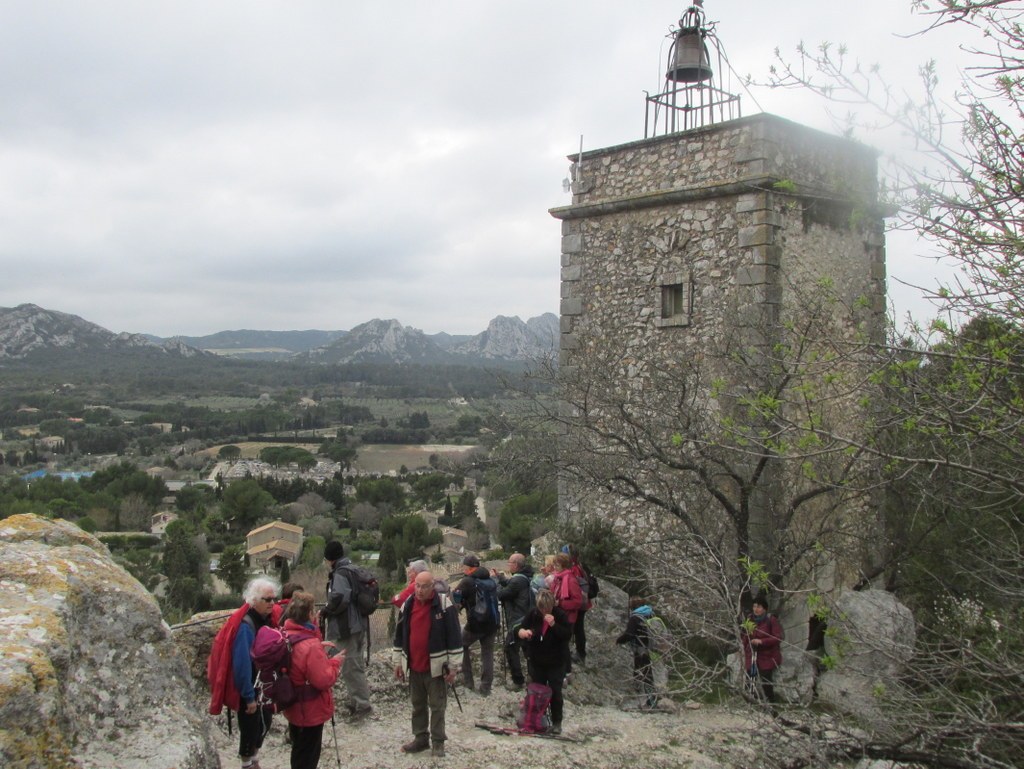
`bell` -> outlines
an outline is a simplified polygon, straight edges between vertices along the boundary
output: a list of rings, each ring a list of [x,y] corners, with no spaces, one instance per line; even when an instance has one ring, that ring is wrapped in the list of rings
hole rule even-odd
[[[666,79],[686,83],[693,83],[712,79],[713,71],[709,63],[708,52],[699,27],[680,27],[677,33],[674,48],[675,53],[674,60],[666,74]]]

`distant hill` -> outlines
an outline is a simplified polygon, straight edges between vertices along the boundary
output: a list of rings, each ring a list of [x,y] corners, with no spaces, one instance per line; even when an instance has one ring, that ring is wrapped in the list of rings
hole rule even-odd
[[[207,355],[201,351],[175,340],[155,341],[141,334],[112,332],[77,316],[45,309],[33,304],[23,304],[13,308],[0,308],[0,360],[67,359],[76,358],[80,359],[110,357],[167,358],[191,358]]]
[[[550,312],[524,322],[517,317],[496,316],[482,333],[472,336],[441,333],[430,335],[394,320],[373,319],[348,331],[274,331],[252,330],[224,331],[202,337],[179,336],[166,339],[134,333],[116,334],[76,316],[26,304],[13,308],[0,308],[0,360],[101,362],[110,356],[173,359],[220,356],[328,364],[368,363],[373,364],[476,365],[525,362],[551,356],[557,349],[558,317]]]
[[[345,335],[347,331],[335,330],[307,330],[285,331],[253,330],[239,330],[223,331],[201,337],[177,336],[172,338],[190,346],[220,355],[248,359],[280,360],[291,357],[295,354],[326,345]]]
[[[461,341],[446,334],[439,340],[411,327],[404,326],[397,320],[372,320],[354,328],[346,335],[330,344],[310,351],[301,356],[308,361],[323,363],[367,363],[474,364],[504,362],[523,362],[551,356],[557,348],[558,316],[548,313],[525,322],[517,317],[499,316],[492,320],[485,331]]]

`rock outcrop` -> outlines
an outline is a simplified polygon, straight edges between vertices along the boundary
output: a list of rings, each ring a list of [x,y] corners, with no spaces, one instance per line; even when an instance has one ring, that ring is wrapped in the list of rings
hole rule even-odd
[[[211,769],[220,765],[211,741],[208,724],[190,692],[188,671],[154,598],[135,579],[113,561],[105,545],[72,524],[31,515],[17,515],[0,521],[0,765],[13,769],[109,769]]]
[[[826,637],[826,652],[835,662],[834,668],[821,674],[817,684],[817,700],[840,711],[867,719],[881,715],[876,696],[878,690],[895,685],[913,654],[916,636],[913,614],[890,593],[878,589],[845,593],[837,600],[835,616],[830,622],[831,633]]]

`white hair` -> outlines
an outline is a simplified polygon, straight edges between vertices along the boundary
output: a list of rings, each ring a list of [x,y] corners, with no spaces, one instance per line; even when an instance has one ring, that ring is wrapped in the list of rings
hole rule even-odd
[[[409,562],[408,569],[411,570],[413,574],[417,574],[428,571],[429,567],[426,561],[421,559],[420,559]]]
[[[279,595],[280,587],[279,583],[274,579],[267,577],[257,577],[248,582],[243,592],[243,598],[250,606],[254,606],[257,600],[262,597],[261,594],[268,589],[273,590],[275,595]]]

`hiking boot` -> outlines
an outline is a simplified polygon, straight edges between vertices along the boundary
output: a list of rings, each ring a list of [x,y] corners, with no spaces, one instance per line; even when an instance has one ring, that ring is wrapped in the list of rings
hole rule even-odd
[[[561,723],[556,723],[551,726],[548,733],[555,736],[561,735],[562,731]]]
[[[445,754],[444,742],[435,742],[431,749],[431,756],[435,758],[443,758]]]
[[[371,705],[367,705],[365,706],[355,706],[350,709],[350,716],[356,720],[367,718],[373,714],[373,709]]]
[[[429,740],[424,738],[417,738],[401,746],[401,751],[405,753],[416,753],[421,752],[430,748]]]
[[[488,697],[491,693],[491,687],[485,687],[481,685],[478,691],[479,695],[483,697]]]

